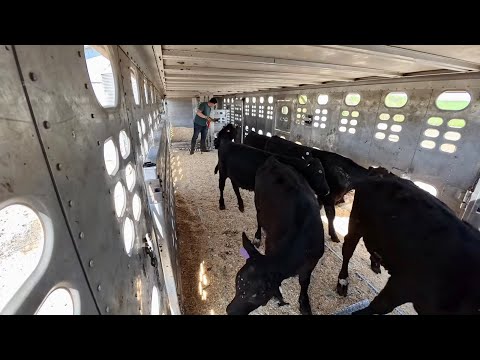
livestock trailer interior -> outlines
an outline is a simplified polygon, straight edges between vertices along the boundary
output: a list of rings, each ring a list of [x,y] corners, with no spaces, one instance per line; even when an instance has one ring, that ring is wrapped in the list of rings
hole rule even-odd
[[[239,212],[234,192],[228,181],[225,190],[226,210],[218,209],[218,174],[213,173],[219,157],[212,140],[225,125],[232,124],[238,129],[234,143],[241,144],[250,133],[281,138],[294,143],[342,155],[365,168],[381,166],[401,178],[407,179],[448,206],[459,220],[480,230],[480,140],[480,45],[1,45],[0,54],[0,314],[154,314],[158,315],[211,314],[222,315],[235,294],[235,276],[246,260],[241,254],[243,232],[253,239],[257,224],[253,192],[241,188],[246,210]],[[342,259],[342,237],[346,235],[354,190],[337,206],[335,223],[341,243],[330,242],[324,209],[319,212],[325,228],[325,253],[312,274],[310,297],[313,314],[335,314],[352,305],[371,301],[385,285],[389,273],[373,274],[366,248],[362,243],[353,257],[350,294],[344,298],[334,292]],[[190,152],[195,113],[200,103],[216,98],[211,117],[218,119],[210,128],[209,152]],[[282,292],[289,305],[279,307],[273,300],[253,312],[257,314],[297,314],[298,280],[291,278],[282,283]],[[415,310],[408,303],[392,313],[415,314]]]

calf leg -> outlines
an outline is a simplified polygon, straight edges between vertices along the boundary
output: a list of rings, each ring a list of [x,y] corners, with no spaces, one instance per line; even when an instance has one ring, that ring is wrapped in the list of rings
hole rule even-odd
[[[254,245],[258,248],[261,244],[261,229],[259,215],[259,210],[257,207],[257,230],[255,234],[255,238],[253,242]]]
[[[289,305],[289,303],[285,302],[283,298],[283,296],[280,290],[280,286],[275,292],[274,296],[275,298],[278,302],[278,306],[280,307],[285,305]]]
[[[327,201],[329,202],[324,204],[326,215],[328,220],[328,224],[329,234],[333,242],[340,242],[337,235],[334,227],[335,209],[334,204],[329,201]]]
[[[380,262],[380,258],[376,253],[372,253],[370,257],[371,264],[371,268],[375,273],[379,274],[381,273]]]
[[[308,294],[308,289],[311,279],[311,274],[317,263],[320,258],[314,259],[316,260],[311,259],[307,260],[307,262],[302,268],[299,273],[299,281],[301,289],[299,297],[300,311],[302,315],[312,315],[311,307]]]
[[[238,207],[241,212],[244,212],[244,207],[243,200],[241,197],[238,185],[233,181],[230,178],[232,185],[232,186],[236,195],[238,203]]]
[[[392,311],[398,306],[408,302],[405,289],[407,284],[403,283],[397,279],[390,277],[386,285],[385,286],[366,308],[353,312],[352,315],[361,315],[384,314],[390,313]]]
[[[219,187],[220,193],[219,206],[220,210],[224,210],[225,209],[224,196],[224,190],[225,186],[226,178],[222,172],[221,170],[219,177]]]
[[[355,231],[351,231],[354,229],[349,228],[349,232],[344,238],[344,242],[342,248],[342,252],[343,260],[341,270],[338,277],[337,288],[337,293],[342,296],[346,296],[348,288],[348,264],[350,259],[353,254],[356,247],[362,235]],[[352,219],[349,220],[352,221]]]

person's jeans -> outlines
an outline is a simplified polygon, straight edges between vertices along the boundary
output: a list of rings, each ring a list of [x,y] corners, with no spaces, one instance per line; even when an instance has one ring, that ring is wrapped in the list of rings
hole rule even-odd
[[[208,131],[208,127],[206,126],[202,126],[195,123],[194,124],[194,131],[193,136],[191,142],[191,151],[194,151],[196,142],[199,134],[200,132],[201,134],[200,146],[202,151],[206,150],[206,145],[205,140],[206,142],[206,136]]]

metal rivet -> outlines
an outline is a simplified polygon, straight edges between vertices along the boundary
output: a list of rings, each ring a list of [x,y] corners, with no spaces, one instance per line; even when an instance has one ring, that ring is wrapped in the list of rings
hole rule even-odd
[[[89,261],[89,266],[92,267],[94,266],[94,261],[92,260]]]
[[[91,118],[94,118],[94,114],[91,114]]]
[[[110,190],[109,188],[108,193],[111,194],[112,192],[111,188]]]
[[[56,166],[57,170],[61,170],[62,169],[62,165],[59,163],[58,162]]]
[[[72,201],[71,199],[68,203],[69,206],[72,207],[73,207],[74,203],[73,199]]]
[[[43,124],[44,128],[49,129],[51,127],[49,122],[48,121],[44,121]]]
[[[29,73],[29,77],[32,81],[36,81],[37,80],[37,76],[32,72]]]
[[[88,84],[86,83],[84,85],[86,90],[87,88],[88,90]]]
[[[82,239],[84,238],[84,233],[82,232],[79,233],[79,238]]]
[[[97,290],[100,291],[101,291],[101,285],[100,284],[97,286]]]
[[[81,52],[79,50],[77,53],[80,58],[81,56]]]
[[[110,308],[107,306],[105,310],[108,314],[110,312]]]
[[[100,141],[97,141],[97,145],[100,146]]]
[[[136,292],[134,296],[135,296],[136,299],[138,296],[138,294]]]

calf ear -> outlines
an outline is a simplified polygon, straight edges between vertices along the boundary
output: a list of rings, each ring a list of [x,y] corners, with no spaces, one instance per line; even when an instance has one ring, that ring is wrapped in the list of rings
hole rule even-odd
[[[242,231],[242,243],[244,248],[247,252],[250,257],[256,257],[261,256],[261,255],[248,238],[244,231],[243,233]]]

